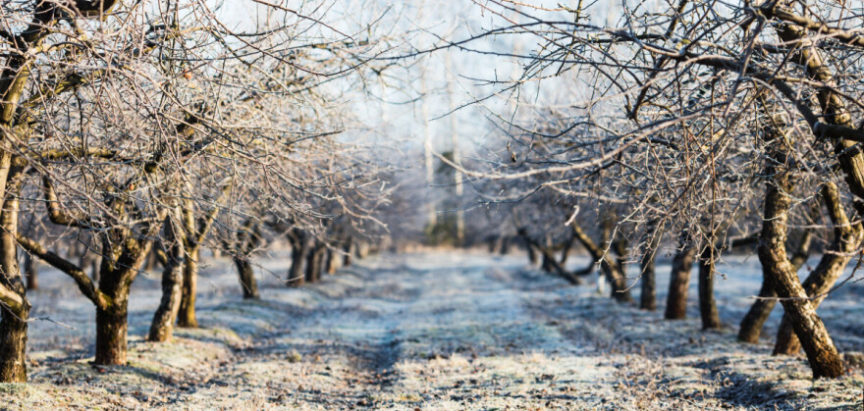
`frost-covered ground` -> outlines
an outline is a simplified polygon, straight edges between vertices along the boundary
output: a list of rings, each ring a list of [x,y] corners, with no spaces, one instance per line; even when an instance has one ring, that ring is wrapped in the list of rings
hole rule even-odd
[[[137,279],[130,306],[130,364],[126,367],[92,367],[93,309],[70,281],[53,270],[42,270],[43,289],[31,294],[36,320],[31,325],[30,385],[0,385],[0,409],[363,409],[669,409],[861,409],[864,380],[860,367],[838,380],[813,382],[802,358],[770,357],[770,341],[780,314],[773,315],[763,344],[751,346],[736,343],[734,328],[759,287],[760,277],[757,260],[731,258],[719,270],[727,274],[716,286],[723,320],[731,326],[720,332],[700,332],[695,303],[691,305],[691,320],[664,322],[659,312],[644,312],[597,295],[594,286],[573,287],[556,278],[525,268],[524,256],[500,257],[469,252],[429,251],[420,253],[372,257],[325,279],[322,283],[299,289],[287,289],[280,285],[287,264],[278,255],[266,260],[260,273],[263,300],[242,302],[233,270],[226,260],[213,260],[202,272],[199,314],[202,330],[178,330],[175,342],[157,345],[141,341],[158,300],[159,278],[155,273]],[[820,310],[842,351],[864,351],[864,284],[852,282],[829,298]],[[669,265],[660,264],[658,283],[663,298]]]

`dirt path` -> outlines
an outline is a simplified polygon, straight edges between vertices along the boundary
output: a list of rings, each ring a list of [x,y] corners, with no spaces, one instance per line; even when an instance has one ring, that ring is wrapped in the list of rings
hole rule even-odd
[[[799,359],[770,357],[768,345],[746,346],[736,343],[730,330],[713,333],[699,332],[697,321],[665,322],[659,315],[616,304],[589,287],[570,287],[561,280],[524,268],[524,258],[448,252],[429,252],[420,254],[375,256],[307,288],[289,290],[281,286],[282,259],[272,259],[264,267],[262,302],[240,302],[235,278],[227,265],[211,265],[202,275],[200,330],[179,330],[175,343],[154,345],[132,337],[129,368],[93,368],[89,363],[92,308],[64,285],[65,278],[44,274],[51,287],[31,296],[41,315],[67,325],[45,322],[34,322],[31,340],[35,341],[30,386],[0,386],[0,408],[21,409],[72,407],[196,409],[596,409],[778,408],[823,407],[858,409],[863,381],[860,371],[838,381],[812,383],[806,365]],[[137,281],[133,295],[132,335],[144,335],[158,293],[158,278],[151,276]],[[854,332],[839,338],[857,342]]]

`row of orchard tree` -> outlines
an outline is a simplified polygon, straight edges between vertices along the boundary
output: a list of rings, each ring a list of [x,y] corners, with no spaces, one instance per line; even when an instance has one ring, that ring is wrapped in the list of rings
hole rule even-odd
[[[575,272],[564,268],[568,251],[575,242],[587,249],[618,301],[628,301],[635,278],[626,276],[624,265],[632,259],[638,261],[642,308],[655,309],[654,259],[660,249],[674,249],[666,318],[684,317],[692,265],[698,266],[698,298],[703,327],[709,329],[721,326],[713,291],[717,262],[726,253],[756,251],[765,277],[759,297],[741,323],[740,340],[756,343],[769,313],[779,301],[785,312],[774,349],[777,354],[794,354],[804,349],[815,377],[836,377],[845,373],[842,358],[816,311],[861,250],[864,183],[862,79],[864,48],[860,3],[817,0],[626,2],[618,10],[606,2],[572,2],[571,7],[543,8],[515,2],[493,0],[476,3],[491,19],[486,31],[463,41],[456,39],[440,46],[519,60],[524,70],[512,79],[495,78],[497,96],[506,96],[507,111],[489,111],[504,138],[473,166],[454,164],[481,192],[481,201],[512,210],[505,225],[491,236],[515,238],[539,255],[545,268],[576,283],[591,267]],[[499,39],[509,36],[530,37],[537,46],[528,51],[479,46],[487,38]],[[813,251],[823,254],[802,283],[797,273]],[[480,95],[477,104],[492,96]]]
[[[154,342],[169,339],[174,325],[196,327],[195,302],[198,267],[204,247],[228,253],[236,265],[245,297],[257,298],[252,256],[270,241],[286,239],[291,243],[293,263],[285,281],[291,286],[318,279],[322,271],[348,261],[380,227],[371,214],[386,201],[377,169],[364,151],[334,138],[351,120],[337,103],[340,82],[359,73],[373,45],[323,21],[324,9],[311,2],[298,9],[280,1],[216,2],[204,0],[141,1],[107,0],[17,0],[3,2],[0,18],[0,133],[0,227],[0,382],[26,381],[26,347],[30,305],[19,259],[24,255],[31,269],[37,260],[68,275],[94,307],[96,320],[95,357],[96,364],[126,364],[129,289],[150,258],[161,262],[163,295],[148,337]],[[29,277],[31,288],[37,283],[34,273]],[[372,28],[363,26],[362,35],[369,35]]]

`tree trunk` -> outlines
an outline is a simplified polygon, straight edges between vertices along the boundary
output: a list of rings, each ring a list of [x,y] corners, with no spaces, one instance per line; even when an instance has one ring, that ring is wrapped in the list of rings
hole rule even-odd
[[[604,249],[600,248],[581,228],[576,221],[572,221],[571,228],[576,238],[589,252],[595,261],[600,261],[600,268],[604,275],[611,285],[611,296],[620,302],[631,302],[632,298],[627,287],[626,280],[626,275],[616,260],[606,253]]]
[[[511,249],[512,241],[511,237],[507,236],[506,236],[502,238],[500,247],[499,252],[500,255],[507,255],[509,254]]]
[[[183,283],[183,256],[185,251],[183,242],[178,232],[180,228],[179,223],[170,221],[166,223],[164,244],[169,247],[166,251],[167,257],[162,275],[162,296],[160,304],[154,315],[149,332],[148,340],[154,342],[162,342],[170,340],[172,336],[174,323],[177,318],[182,297]]]
[[[641,270],[641,279],[640,308],[646,310],[654,311],[657,307],[656,298],[655,263],[656,254],[659,248],[662,235],[656,231],[657,221],[653,221],[649,224],[647,246],[641,258],[640,264]]]
[[[35,258],[28,253],[24,253],[24,269],[25,273],[27,290],[36,290],[39,288],[38,283],[38,259]]]
[[[715,264],[717,247],[712,243],[708,243],[703,249],[699,261],[699,282],[698,286],[699,292],[699,302],[701,319],[703,329],[719,329],[721,325],[714,295]]]
[[[95,363],[99,365],[127,365],[127,334],[128,330],[127,317],[127,309],[125,299],[115,299],[117,305],[106,310],[101,309],[97,307],[96,312],[96,326],[97,330]]]
[[[200,249],[196,246],[186,249],[186,258],[183,267],[183,282],[181,302],[178,314],[177,326],[187,328],[198,328],[197,318],[195,310],[197,290],[198,265]]]
[[[8,296],[0,301],[0,383],[19,382],[27,382],[26,349],[30,305],[25,296],[26,292],[21,276],[18,260],[16,235],[18,228],[19,205],[18,196],[20,192],[22,167],[13,166],[8,177],[8,184],[4,175],[2,179],[10,195],[0,205],[3,209],[0,213],[0,269],[0,286]],[[4,195],[0,191],[0,201]]]
[[[565,268],[568,258],[569,258],[569,254],[573,246],[574,240],[575,242],[575,237],[571,236],[563,244],[561,256],[559,260],[559,265]]]
[[[770,277],[765,275],[763,266],[763,280],[758,299],[752,304],[748,312],[743,319],[740,325],[738,336],[739,341],[756,344],[758,342],[763,326],[776,304],[776,293],[773,286],[769,283]]]
[[[739,341],[755,344],[759,342],[758,341],[765,323],[776,305],[776,293],[773,286],[769,283],[768,278],[765,274],[763,268],[763,280],[757,300],[753,303],[742,321],[740,325],[738,336]],[[802,235],[795,252],[790,261],[796,273],[807,260],[812,239],[812,230],[805,230]],[[818,216],[813,212],[811,207],[811,216],[814,221]],[[817,206],[815,213],[819,211]]]
[[[345,253],[343,257],[343,267],[349,267],[352,263],[352,259],[354,252],[353,247],[354,247],[352,239],[349,239],[343,248]]]
[[[331,275],[336,273],[340,266],[340,259],[338,251],[333,249],[328,248],[326,252],[326,272]]]
[[[287,285],[293,287],[297,287],[305,285],[304,264],[307,259],[308,249],[309,247],[304,234],[301,233],[296,239],[292,241],[292,247],[291,254],[292,262],[287,281]]]
[[[548,250],[541,253],[541,268],[544,272],[550,273],[554,272],[554,268],[552,266],[553,257],[549,254]]]
[[[814,310],[819,306],[853,257],[861,242],[864,231],[859,223],[851,223],[846,214],[836,186],[830,182],[823,185],[822,194],[834,227],[834,239],[816,267],[807,278],[802,285],[808,297],[812,299],[811,304]],[[790,316],[784,313],[778,332],[773,355],[796,355],[801,349],[801,345],[793,329]]]
[[[305,276],[308,283],[314,283],[319,281],[322,269],[321,265],[323,254],[326,249],[322,245],[317,245],[312,248],[308,254],[307,259],[306,272]]]
[[[358,244],[357,245],[356,249],[357,253],[357,257],[361,259],[368,257],[370,251],[370,247],[368,243],[362,242]]]
[[[675,254],[673,258],[671,269],[668,295],[664,318],[669,319],[682,319],[686,318],[687,299],[692,268],[695,256],[695,249],[692,245],[689,235],[685,233],[681,237],[678,250]]]
[[[244,256],[239,256],[237,257],[233,257],[233,261],[237,269],[240,278],[240,282],[243,290],[243,299],[256,299],[260,298],[252,264],[250,262],[248,257]]]
[[[526,245],[525,245],[529,260],[530,265],[533,267],[537,266],[539,260],[537,250],[529,244],[526,241]]]
[[[153,271],[156,269],[157,263],[157,257],[156,255],[155,250],[149,254],[148,255],[145,264],[144,270],[150,272],[148,271]]]
[[[765,197],[763,226],[758,250],[759,258],[779,297],[790,322],[804,349],[815,378],[827,377],[834,378],[844,374],[844,366],[839,354],[827,330],[808,299],[807,295],[787,257],[786,246],[788,211],[792,202],[787,194],[791,186],[788,174],[782,170],[776,173],[773,184],[769,183]],[[773,164],[787,164],[782,148],[775,148],[771,155]],[[769,165],[767,174],[772,175],[780,166]],[[782,139],[774,139],[780,142],[775,144],[783,144]]]
[[[653,311],[657,309],[656,300],[655,265],[653,257],[643,257],[641,264],[641,283],[640,304],[640,308],[646,310]]]
[[[0,307],[0,352],[0,383],[21,382],[27,382],[26,352],[29,306],[25,306],[13,311],[5,307]]]

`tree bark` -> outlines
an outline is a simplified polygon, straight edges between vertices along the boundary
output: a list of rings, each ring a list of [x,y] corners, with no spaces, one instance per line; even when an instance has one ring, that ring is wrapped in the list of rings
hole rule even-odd
[[[836,348],[826,328],[816,313],[787,256],[786,247],[788,212],[792,202],[786,193],[791,187],[788,175],[781,166],[768,165],[769,175],[775,174],[773,183],[769,183],[765,195],[763,225],[758,252],[759,258],[779,297],[790,322],[804,349],[815,378],[836,378],[844,374],[844,365]],[[773,164],[784,165],[786,162],[784,149],[775,147],[769,155]],[[774,139],[773,144],[786,144],[780,139]]]
[[[26,280],[26,285],[28,290],[36,290],[39,288],[38,281],[38,259],[33,257],[28,253],[24,253],[24,268]]]
[[[288,274],[287,285],[293,287],[298,287],[304,285],[305,279],[303,268],[309,252],[309,246],[306,238],[306,234],[302,232],[298,232],[291,241],[292,243],[292,248],[291,252],[292,264]]]
[[[834,227],[834,239],[816,267],[810,274],[802,285],[807,295],[811,300],[811,306],[815,310],[822,302],[843,272],[861,243],[863,230],[859,222],[851,223],[846,214],[836,186],[829,181],[823,186],[822,195]],[[778,332],[773,355],[796,355],[801,349],[801,344],[794,332],[790,316],[784,313]]]
[[[738,339],[740,341],[753,344],[758,343],[764,325],[776,305],[776,293],[769,277],[765,275],[763,267],[763,280],[758,297],[751,306],[741,323],[739,328]],[[812,239],[812,230],[805,230],[799,243],[795,253],[790,261],[796,273],[807,260]],[[811,217],[818,217],[811,213]]]
[[[705,245],[700,255],[699,264],[699,285],[698,283],[700,313],[703,329],[716,329],[721,327],[718,311],[714,294],[715,264],[717,248],[711,241],[709,244]]]
[[[326,249],[323,245],[314,245],[309,252],[307,257],[306,272],[305,274],[306,282],[310,283],[314,283],[320,280],[322,258]]]
[[[657,309],[656,293],[655,260],[662,236],[659,232],[656,232],[657,222],[653,221],[648,224],[646,247],[640,260],[641,276],[640,280],[641,284],[640,303],[640,308],[646,310],[653,311]]]
[[[99,365],[127,365],[127,335],[128,331],[127,316],[127,299],[119,299],[111,307],[104,309],[97,307],[96,312],[96,326],[97,330],[95,363]]]
[[[695,249],[692,244],[690,236],[686,233],[683,233],[679,241],[679,247],[673,258],[670,275],[669,290],[667,297],[667,302],[664,315],[665,319],[682,319],[686,318],[687,299],[692,268],[695,256]]]
[[[257,282],[254,275],[254,269],[247,256],[240,256],[232,258],[237,269],[243,291],[243,299],[256,299],[260,298],[257,285]]]
[[[178,223],[169,219],[165,225],[165,237],[163,241],[166,246],[166,260],[163,268],[162,279],[162,295],[159,307],[154,314],[147,340],[154,342],[163,342],[172,339],[173,327],[179,311],[183,286],[183,270],[184,264],[183,257],[185,250],[182,238],[181,227]]]
[[[190,328],[198,328],[197,318],[195,309],[197,293],[198,262],[200,250],[197,246],[186,249],[186,258],[183,267],[183,277],[181,299],[178,315],[177,324],[179,327]]]
[[[631,302],[632,298],[627,288],[626,277],[618,262],[614,259],[594,242],[581,228],[576,221],[572,221],[571,228],[576,238],[589,252],[595,261],[600,261],[601,270],[611,285],[611,297],[615,298],[618,302]]]
[[[29,311],[31,307],[25,296],[26,292],[21,276],[18,260],[16,236],[18,229],[19,199],[22,173],[23,169],[13,165],[8,176],[9,182],[3,179],[9,195],[1,205],[0,220],[0,286],[4,298],[0,298],[0,383],[27,382],[26,351]],[[0,193],[1,199],[4,193]]]
[[[328,249],[325,251],[324,264],[324,271],[330,275],[335,274],[336,270],[337,270],[335,253],[332,250]]]
[[[26,351],[29,309],[29,305],[25,305],[14,311],[6,307],[0,308],[0,349],[0,383],[21,382],[27,382]]]
[[[756,344],[758,342],[763,326],[776,304],[776,293],[773,286],[770,283],[770,277],[765,275],[763,266],[763,280],[757,300],[751,306],[740,325],[738,336],[739,341]]]

